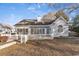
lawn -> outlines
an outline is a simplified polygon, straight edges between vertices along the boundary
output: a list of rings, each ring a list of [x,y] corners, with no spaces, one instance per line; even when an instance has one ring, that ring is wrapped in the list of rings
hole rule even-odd
[[[24,44],[18,44],[18,43],[14,45],[4,49],[0,50],[0,55],[3,56],[1,55],[6,56],[66,56],[79,55],[79,41],[74,39],[56,39],[58,38],[51,40],[30,40],[26,42],[28,43]]]

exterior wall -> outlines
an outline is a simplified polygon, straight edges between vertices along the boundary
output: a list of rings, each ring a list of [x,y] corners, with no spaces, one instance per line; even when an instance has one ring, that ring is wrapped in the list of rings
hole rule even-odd
[[[1,27],[0,30],[0,35],[1,35],[3,31]]]
[[[39,30],[39,33],[35,33],[28,36],[31,37],[33,40],[33,38],[36,39],[47,39],[51,37],[51,33],[50,26],[48,25],[35,25],[33,26],[34,25],[30,26],[30,29],[35,28],[33,29]],[[40,31],[41,29],[42,31],[42,32]],[[43,30],[44,30],[45,31],[43,31]]]
[[[54,35],[54,37],[59,37],[59,36],[68,36],[68,32],[70,32],[68,31],[68,24],[67,24],[67,21],[65,21],[62,17],[59,18],[51,25],[52,27],[51,28],[53,29],[53,33],[52,34]],[[63,31],[62,32],[58,32],[58,27],[59,25],[62,25],[63,28]],[[53,26],[52,25],[53,25]]]

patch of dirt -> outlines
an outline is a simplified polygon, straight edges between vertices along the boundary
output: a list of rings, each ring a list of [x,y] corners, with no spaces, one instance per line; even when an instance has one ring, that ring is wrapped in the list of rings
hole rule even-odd
[[[24,44],[16,44],[7,48],[0,50],[0,55],[3,56],[66,56],[79,55],[79,43],[75,43],[77,42],[72,40],[66,39],[54,39],[52,40],[30,40],[26,42],[28,43]]]

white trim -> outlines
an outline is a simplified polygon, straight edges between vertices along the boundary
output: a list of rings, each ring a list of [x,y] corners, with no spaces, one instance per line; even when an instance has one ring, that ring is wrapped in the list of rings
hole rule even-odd
[[[63,18],[61,15],[58,19],[62,18],[66,23],[68,22],[64,19],[66,18]]]
[[[15,29],[20,28],[29,28],[29,26],[24,27],[26,26],[22,26],[20,27],[15,27]]]

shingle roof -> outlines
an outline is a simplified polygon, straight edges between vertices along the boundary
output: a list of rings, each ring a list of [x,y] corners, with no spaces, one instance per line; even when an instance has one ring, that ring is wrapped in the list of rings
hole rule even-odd
[[[13,27],[12,26],[8,24],[4,24],[0,23],[1,28],[12,29]]]

